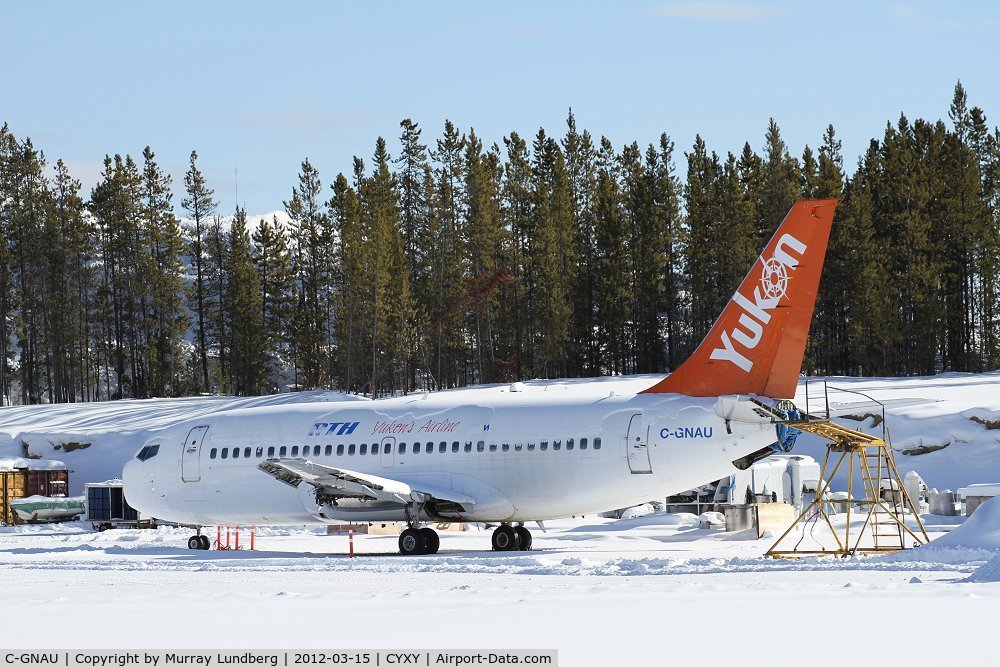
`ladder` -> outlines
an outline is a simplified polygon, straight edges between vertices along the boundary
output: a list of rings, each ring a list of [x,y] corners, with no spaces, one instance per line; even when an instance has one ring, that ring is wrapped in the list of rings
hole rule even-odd
[[[828,441],[815,498],[765,554],[774,558],[823,555],[853,556],[859,554],[891,552],[905,549],[910,539],[915,546],[929,541],[915,505],[906,493],[897,470],[886,430],[883,438],[845,427],[830,420],[807,415],[802,419],[778,421],[801,431],[811,433]],[[835,515],[834,502],[828,496],[831,481],[842,469],[847,475],[847,498],[840,502],[846,505],[844,522],[830,518]],[[791,549],[782,548],[786,540],[801,523],[804,534]],[[864,516],[862,525],[852,537],[851,512]],[[803,548],[806,526],[811,524],[810,541],[812,548]],[[906,525],[907,514],[915,520],[919,534]],[[820,535],[815,534],[816,525],[820,527]]]

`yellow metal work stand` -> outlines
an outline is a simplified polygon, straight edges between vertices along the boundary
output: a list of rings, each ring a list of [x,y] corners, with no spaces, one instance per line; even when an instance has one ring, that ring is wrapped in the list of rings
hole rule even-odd
[[[883,439],[844,427],[827,419],[806,419],[784,422],[790,427],[813,434],[829,441],[822,466],[815,498],[765,554],[775,558],[825,555],[848,556],[899,551],[907,548],[906,542],[911,539],[913,547],[929,541],[916,507],[905,491],[895,465],[891,446]],[[845,505],[846,518],[842,526],[835,526],[830,516],[834,504],[827,496],[831,482],[846,461],[848,481]],[[866,518],[860,529],[852,537],[851,514],[854,507]],[[780,548],[793,532],[801,524],[804,532],[792,548]],[[911,514],[919,530],[920,536],[905,524],[906,513]],[[820,542],[822,548],[799,548],[808,538],[811,543]],[[829,549],[820,541],[825,533],[833,538]],[[806,524],[814,523],[809,536],[805,534]]]

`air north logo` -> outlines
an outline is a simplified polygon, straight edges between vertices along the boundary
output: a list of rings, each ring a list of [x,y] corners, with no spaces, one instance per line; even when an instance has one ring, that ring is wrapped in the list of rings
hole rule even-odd
[[[786,295],[790,279],[789,272],[794,272],[807,249],[805,244],[790,234],[784,234],[778,241],[770,258],[758,258],[762,265],[759,284],[754,287],[752,300],[737,290],[731,300],[743,310],[738,319],[738,324],[729,331],[723,330],[721,334],[721,347],[713,348],[710,357],[714,359],[730,361],[745,372],[750,372],[754,364],[746,354],[757,347],[763,337],[764,327],[771,321],[771,312]]]

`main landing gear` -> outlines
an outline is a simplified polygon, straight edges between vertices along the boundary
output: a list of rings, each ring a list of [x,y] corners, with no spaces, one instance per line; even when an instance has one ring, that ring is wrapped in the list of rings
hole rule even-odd
[[[194,550],[209,550],[211,546],[211,540],[205,535],[200,534],[202,529],[198,528],[197,533],[189,538],[188,543],[188,548]]]
[[[418,528],[412,526],[403,530],[399,538],[399,550],[402,555],[416,555],[433,554],[437,553],[440,545],[440,539],[436,531],[428,527]]]
[[[427,555],[437,553],[440,545],[440,539],[436,531],[428,527],[421,528],[411,525],[400,534],[398,543],[400,555]],[[522,525],[514,526],[504,523],[494,530],[492,536],[492,547],[494,551],[528,551],[532,549],[532,533]]]
[[[492,548],[496,551],[529,551],[532,547],[532,536],[529,530],[522,525],[516,526],[511,526],[505,523],[497,527],[494,531],[492,537]]]

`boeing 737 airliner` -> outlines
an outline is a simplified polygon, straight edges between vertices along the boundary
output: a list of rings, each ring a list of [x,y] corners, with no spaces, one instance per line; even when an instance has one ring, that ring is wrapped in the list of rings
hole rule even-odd
[[[402,554],[436,553],[439,535],[425,523],[473,521],[499,523],[491,538],[495,550],[530,550],[532,537],[524,524],[630,506],[685,490],[724,476],[772,452],[778,445],[776,426],[796,388],[836,203],[835,199],[796,202],[693,356],[662,381],[636,394],[581,398],[578,393],[537,391],[467,389],[362,402],[318,403],[236,410],[175,425],[147,442],[123,470],[128,503],[146,515],[191,526],[226,524],[287,525],[341,521],[405,521],[408,526],[398,538]],[[189,540],[189,547],[207,549],[210,541],[199,532]]]

